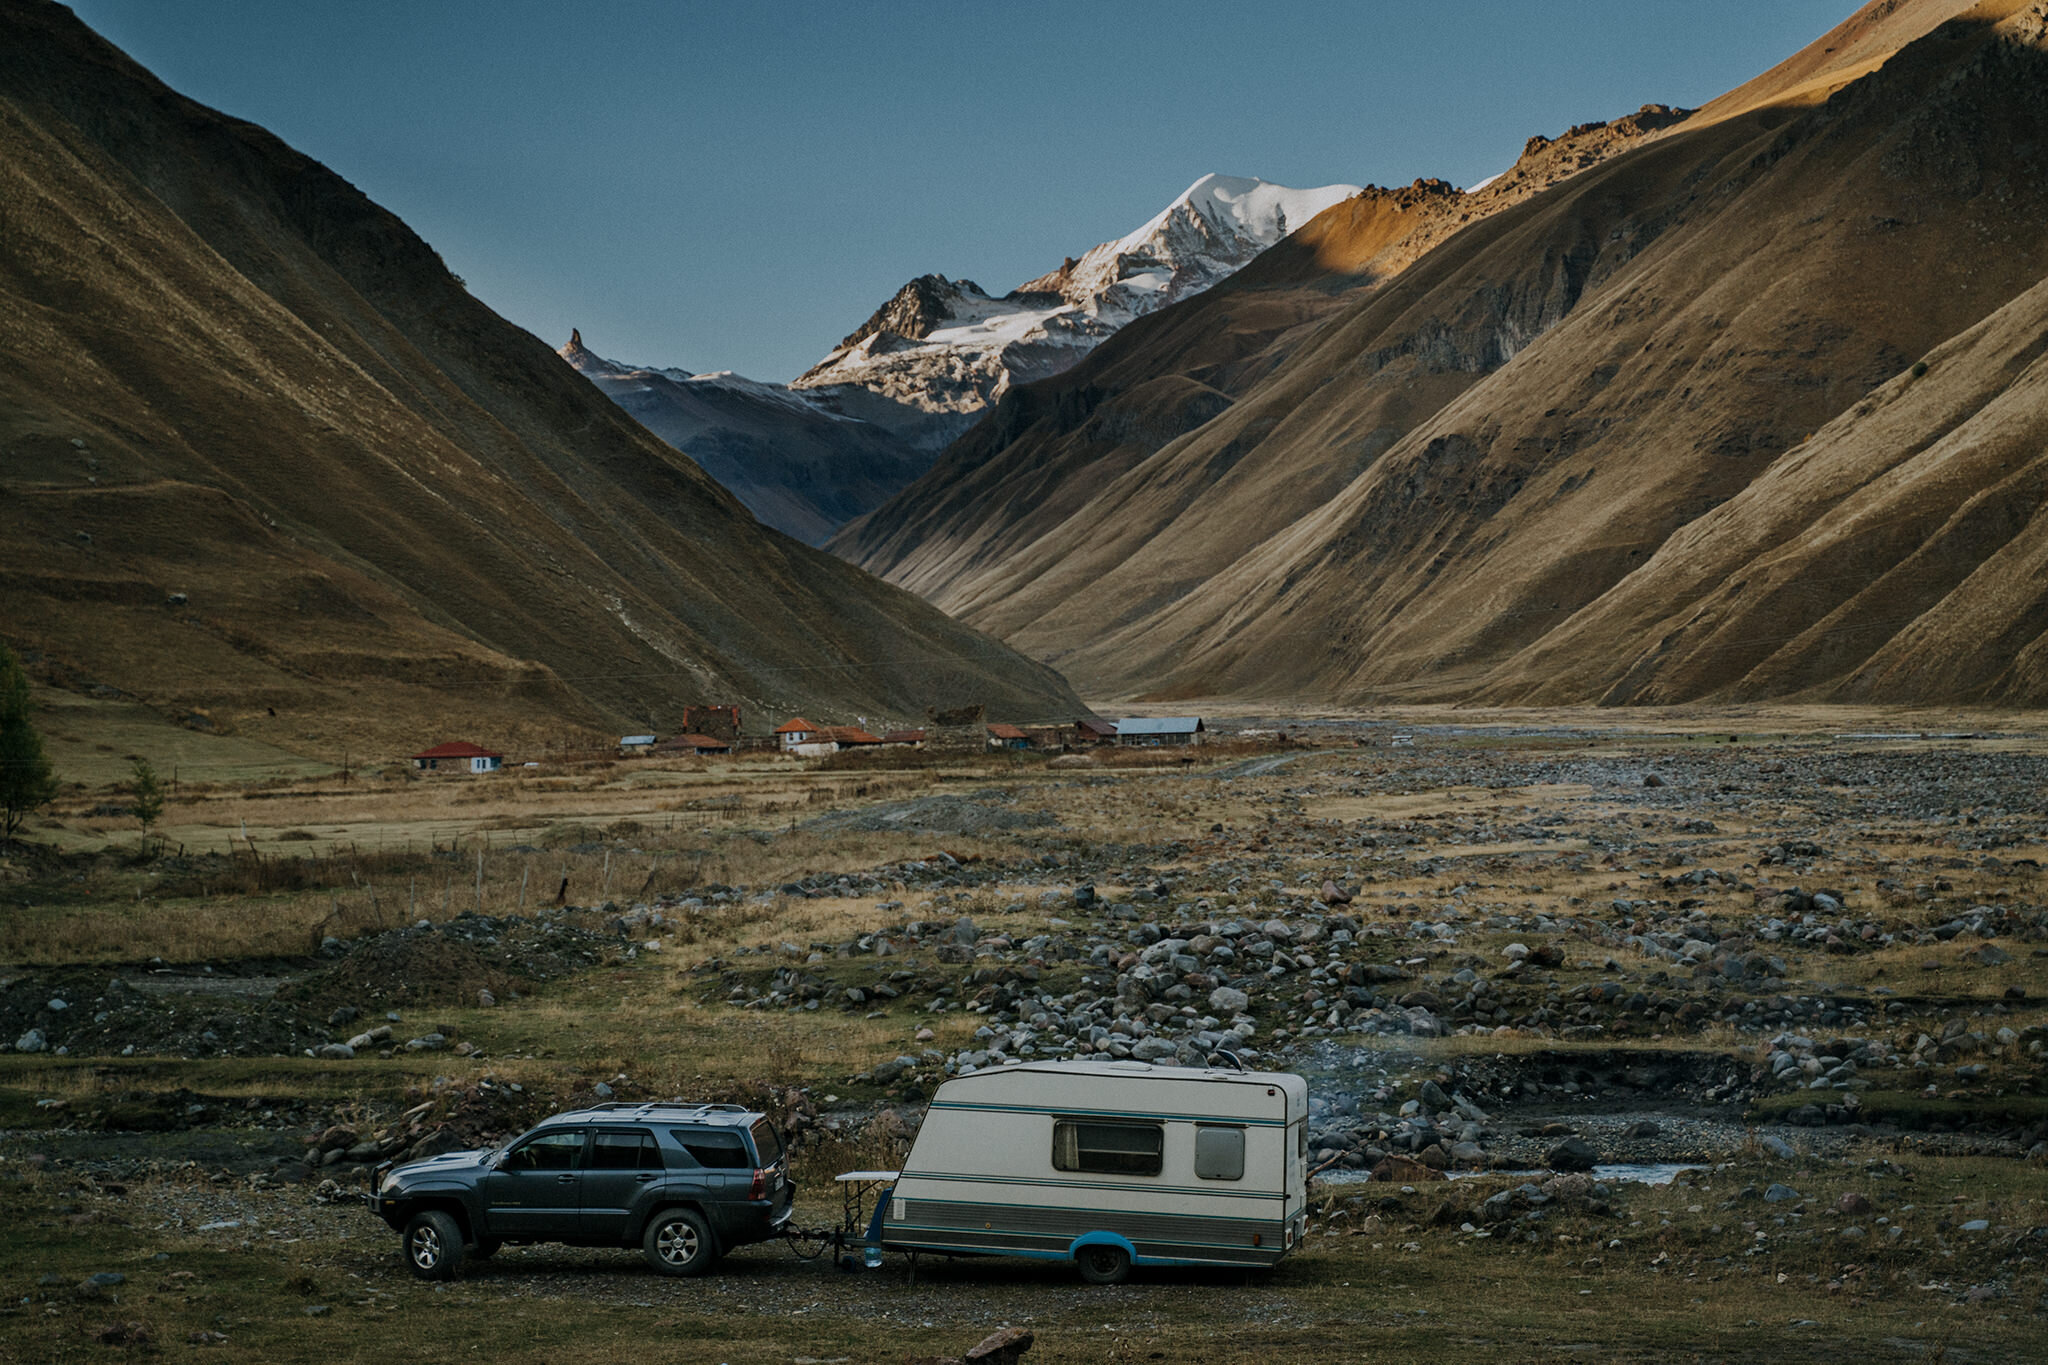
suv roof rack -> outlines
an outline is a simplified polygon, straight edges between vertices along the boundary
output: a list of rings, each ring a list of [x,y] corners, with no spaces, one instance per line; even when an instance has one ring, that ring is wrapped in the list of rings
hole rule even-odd
[[[583,1112],[648,1113],[659,1111],[702,1117],[726,1114],[746,1114],[754,1112],[744,1105],[732,1103],[708,1103],[692,1104],[680,1101],[619,1102],[615,1101],[588,1106]]]

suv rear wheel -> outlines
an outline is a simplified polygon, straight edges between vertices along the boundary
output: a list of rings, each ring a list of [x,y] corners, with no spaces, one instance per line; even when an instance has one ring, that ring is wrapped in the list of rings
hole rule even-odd
[[[649,1221],[643,1236],[643,1250],[650,1265],[660,1273],[677,1276],[692,1276],[704,1273],[716,1258],[717,1252],[708,1226],[698,1214],[685,1209],[670,1209],[659,1212]]]
[[[458,1225],[449,1214],[434,1209],[416,1214],[408,1223],[402,1236],[402,1248],[407,1265],[413,1275],[423,1280],[445,1280],[454,1278],[463,1258],[463,1239]]]

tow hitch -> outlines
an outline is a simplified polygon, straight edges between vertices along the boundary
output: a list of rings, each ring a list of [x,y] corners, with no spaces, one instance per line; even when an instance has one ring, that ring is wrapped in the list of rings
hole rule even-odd
[[[840,1174],[834,1180],[842,1189],[842,1218],[836,1227],[784,1228],[783,1236],[793,1254],[804,1260],[816,1259],[830,1249],[840,1270],[851,1270],[863,1265],[870,1268],[881,1265],[881,1226],[884,1203],[900,1172],[894,1171],[857,1171]]]

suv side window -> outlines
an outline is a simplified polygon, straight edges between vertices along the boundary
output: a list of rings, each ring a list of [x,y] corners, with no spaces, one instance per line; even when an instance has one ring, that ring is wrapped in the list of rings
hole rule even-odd
[[[664,1165],[652,1133],[644,1130],[600,1131],[594,1135],[592,1168],[599,1170],[660,1170]]]
[[[752,1164],[741,1135],[732,1130],[705,1130],[673,1129],[672,1135],[700,1166],[713,1169],[746,1169]]]
[[[579,1130],[544,1133],[513,1149],[508,1155],[504,1167],[509,1170],[573,1170],[581,1168],[585,1133]]]

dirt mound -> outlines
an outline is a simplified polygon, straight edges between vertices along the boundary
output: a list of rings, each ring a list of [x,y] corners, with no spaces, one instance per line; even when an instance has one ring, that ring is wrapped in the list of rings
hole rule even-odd
[[[0,1046],[26,1052],[100,1056],[167,1055],[191,1057],[291,1055],[330,1041],[330,1030],[314,1011],[286,1001],[257,1001],[231,993],[226,978],[220,995],[148,992],[119,976],[103,978],[73,971],[18,978],[0,988]]]
[[[320,1008],[414,1005],[476,1005],[485,991],[498,1000],[508,1000],[541,984],[604,961],[616,950],[616,938],[571,925],[559,918],[539,920],[466,914],[440,925],[425,924],[363,938],[343,948],[340,960],[280,992],[280,996]]]
[[[343,961],[290,989],[318,1004],[476,1004],[483,990],[502,1000],[515,992],[510,975],[492,967],[476,949],[430,932],[419,936],[383,935],[351,952]]]

